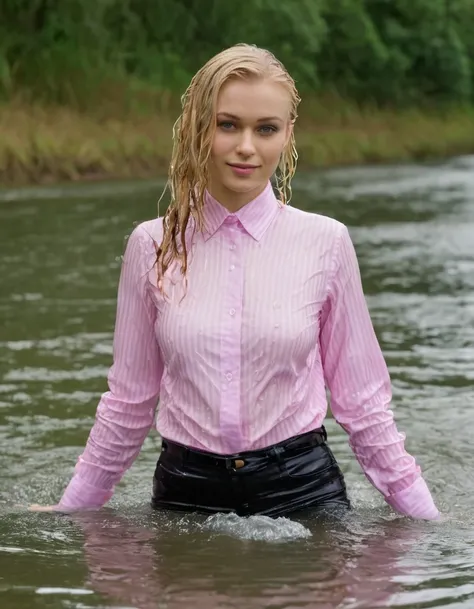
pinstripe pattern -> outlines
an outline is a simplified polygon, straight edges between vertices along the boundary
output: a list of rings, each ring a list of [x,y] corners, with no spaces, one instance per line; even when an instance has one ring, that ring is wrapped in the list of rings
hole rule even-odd
[[[404,449],[404,435],[397,431],[390,408],[391,392],[389,375],[372,324],[362,290],[356,255],[346,227],[333,219],[279,205],[269,183],[263,194],[233,215],[208,195],[206,202],[206,229],[202,232],[189,230],[190,259],[186,294],[179,270],[175,265],[164,280],[166,299],[156,287],[154,242],[162,240],[161,218],[138,225],[128,241],[119,287],[113,363],[108,377],[109,389],[100,399],[96,421],[73,478],[59,503],[62,509],[103,505],[112,495],[113,488],[134,461],[153,423],[156,403],[160,399],[156,425],[161,436],[189,446],[223,454],[261,448],[321,426],[327,413],[326,386],[331,390],[331,408],[337,420],[348,433],[350,444],[366,476],[396,510],[415,517],[437,518],[438,512],[414,459]]]

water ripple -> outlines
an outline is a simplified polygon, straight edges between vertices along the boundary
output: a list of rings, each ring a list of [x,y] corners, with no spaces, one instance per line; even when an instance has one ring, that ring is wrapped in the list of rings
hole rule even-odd
[[[406,445],[421,467],[446,520],[438,523],[412,521],[395,514],[365,478],[348,445],[347,436],[332,418],[326,420],[330,443],[344,473],[354,509],[346,518],[296,517],[275,519],[218,514],[211,517],[153,512],[149,506],[153,472],[161,442],[155,433],[146,438],[142,452],[106,509],[81,515],[31,514],[23,508],[31,503],[53,503],[58,499],[84,446],[110,364],[119,258],[132,225],[155,214],[158,183],[50,187],[0,192],[0,269],[2,273],[0,359],[0,591],[8,609],[24,609],[42,604],[79,609],[105,607],[145,609],[241,609],[377,609],[382,607],[471,609],[474,605],[474,510],[473,477],[474,283],[474,157],[465,157],[440,165],[340,169],[300,177],[295,184],[294,205],[334,216],[348,225],[358,253],[367,300],[393,381],[393,409],[400,429],[407,433]]]

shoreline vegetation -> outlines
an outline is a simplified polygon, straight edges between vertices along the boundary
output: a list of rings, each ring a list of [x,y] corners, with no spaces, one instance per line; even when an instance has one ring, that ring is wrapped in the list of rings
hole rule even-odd
[[[283,63],[296,82],[303,100],[296,131],[301,169],[443,158],[474,152],[474,0],[246,0],[246,18],[241,18],[239,5],[219,0],[69,0],[9,0],[0,2],[0,186],[62,181],[164,176],[172,148],[172,126],[180,111],[179,94],[186,89],[193,74],[211,57],[228,46],[245,41],[271,50]]]
[[[43,105],[16,101],[0,104],[0,185],[4,187],[57,182],[148,178],[166,175],[172,144],[172,126],[179,112],[177,99],[163,110],[158,102],[153,109],[134,112],[122,111],[82,112],[66,106]],[[302,100],[296,131],[300,170],[307,170],[342,166],[429,160],[474,153],[474,106],[437,109],[385,109],[360,105],[334,97],[314,96]]]

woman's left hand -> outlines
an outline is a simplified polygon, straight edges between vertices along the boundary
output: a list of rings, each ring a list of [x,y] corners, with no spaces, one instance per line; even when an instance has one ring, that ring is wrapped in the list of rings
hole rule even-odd
[[[30,511],[41,512],[51,512],[58,511],[58,506],[54,505],[46,505],[44,506],[36,504],[33,504],[28,507],[29,512]]]

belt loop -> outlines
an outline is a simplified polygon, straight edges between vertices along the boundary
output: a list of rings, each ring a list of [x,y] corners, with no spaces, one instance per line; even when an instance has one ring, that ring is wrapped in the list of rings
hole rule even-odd
[[[275,458],[279,465],[281,465],[284,461],[282,455],[285,451],[284,447],[279,446],[275,446],[271,448],[270,452]]]
[[[183,467],[188,460],[189,462],[189,457],[190,451],[189,447],[185,447],[183,451],[182,452],[182,465]]]
[[[325,442],[327,439],[327,432],[325,426],[323,426],[325,425],[321,426],[321,429],[324,440]]]

